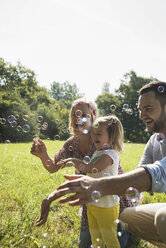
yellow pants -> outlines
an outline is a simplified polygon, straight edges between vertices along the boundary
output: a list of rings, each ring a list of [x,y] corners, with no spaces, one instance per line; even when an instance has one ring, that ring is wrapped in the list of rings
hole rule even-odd
[[[106,244],[106,248],[120,248],[120,245],[117,236],[117,225],[116,221],[119,217],[119,205],[109,208],[103,208],[90,205],[88,205],[87,211],[88,217],[89,227],[91,235],[93,247],[95,248],[98,247],[104,248]]]

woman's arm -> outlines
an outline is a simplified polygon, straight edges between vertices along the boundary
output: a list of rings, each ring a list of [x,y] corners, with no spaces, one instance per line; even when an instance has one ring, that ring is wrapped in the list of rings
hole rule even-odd
[[[31,154],[32,154],[40,158],[43,164],[43,165],[47,171],[48,170],[51,173],[53,173],[59,170],[60,168],[57,163],[55,163],[53,159],[49,157],[48,152],[47,154],[47,149],[44,142],[40,139],[36,139],[38,140],[33,140],[34,143],[33,144],[31,148]]]

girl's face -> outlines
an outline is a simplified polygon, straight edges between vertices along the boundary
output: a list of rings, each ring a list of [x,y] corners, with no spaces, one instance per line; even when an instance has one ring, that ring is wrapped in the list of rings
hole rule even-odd
[[[99,125],[97,125],[93,126],[92,131],[92,138],[94,143],[97,150],[101,150],[105,147],[110,143],[109,141],[109,137],[107,129],[107,125],[101,124]]]
[[[77,104],[73,109],[71,113],[72,117],[72,126],[75,134],[88,134],[91,126],[92,126],[91,110],[88,106],[88,104],[87,104],[81,103],[83,104]]]

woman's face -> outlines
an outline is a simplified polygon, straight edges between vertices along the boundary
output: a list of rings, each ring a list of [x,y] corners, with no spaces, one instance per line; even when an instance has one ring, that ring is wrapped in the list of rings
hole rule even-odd
[[[91,111],[93,111],[89,108],[88,104],[83,103],[81,104],[77,104],[73,109],[71,113],[71,117],[72,117],[71,123],[73,128],[74,134],[88,134],[92,125]]]

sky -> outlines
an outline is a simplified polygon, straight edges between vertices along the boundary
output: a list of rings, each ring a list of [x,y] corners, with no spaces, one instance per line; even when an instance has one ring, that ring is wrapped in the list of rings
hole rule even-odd
[[[18,61],[24,66],[34,71],[39,85],[50,89],[50,85],[55,81],[61,83],[67,81],[71,84],[76,84],[80,93],[84,93],[87,98],[94,101],[98,95],[102,93],[103,82],[108,82],[112,93],[118,88],[125,74],[134,70],[138,76],[147,77],[153,77],[166,82],[166,0],[0,0],[0,56],[7,62],[16,65]]]

